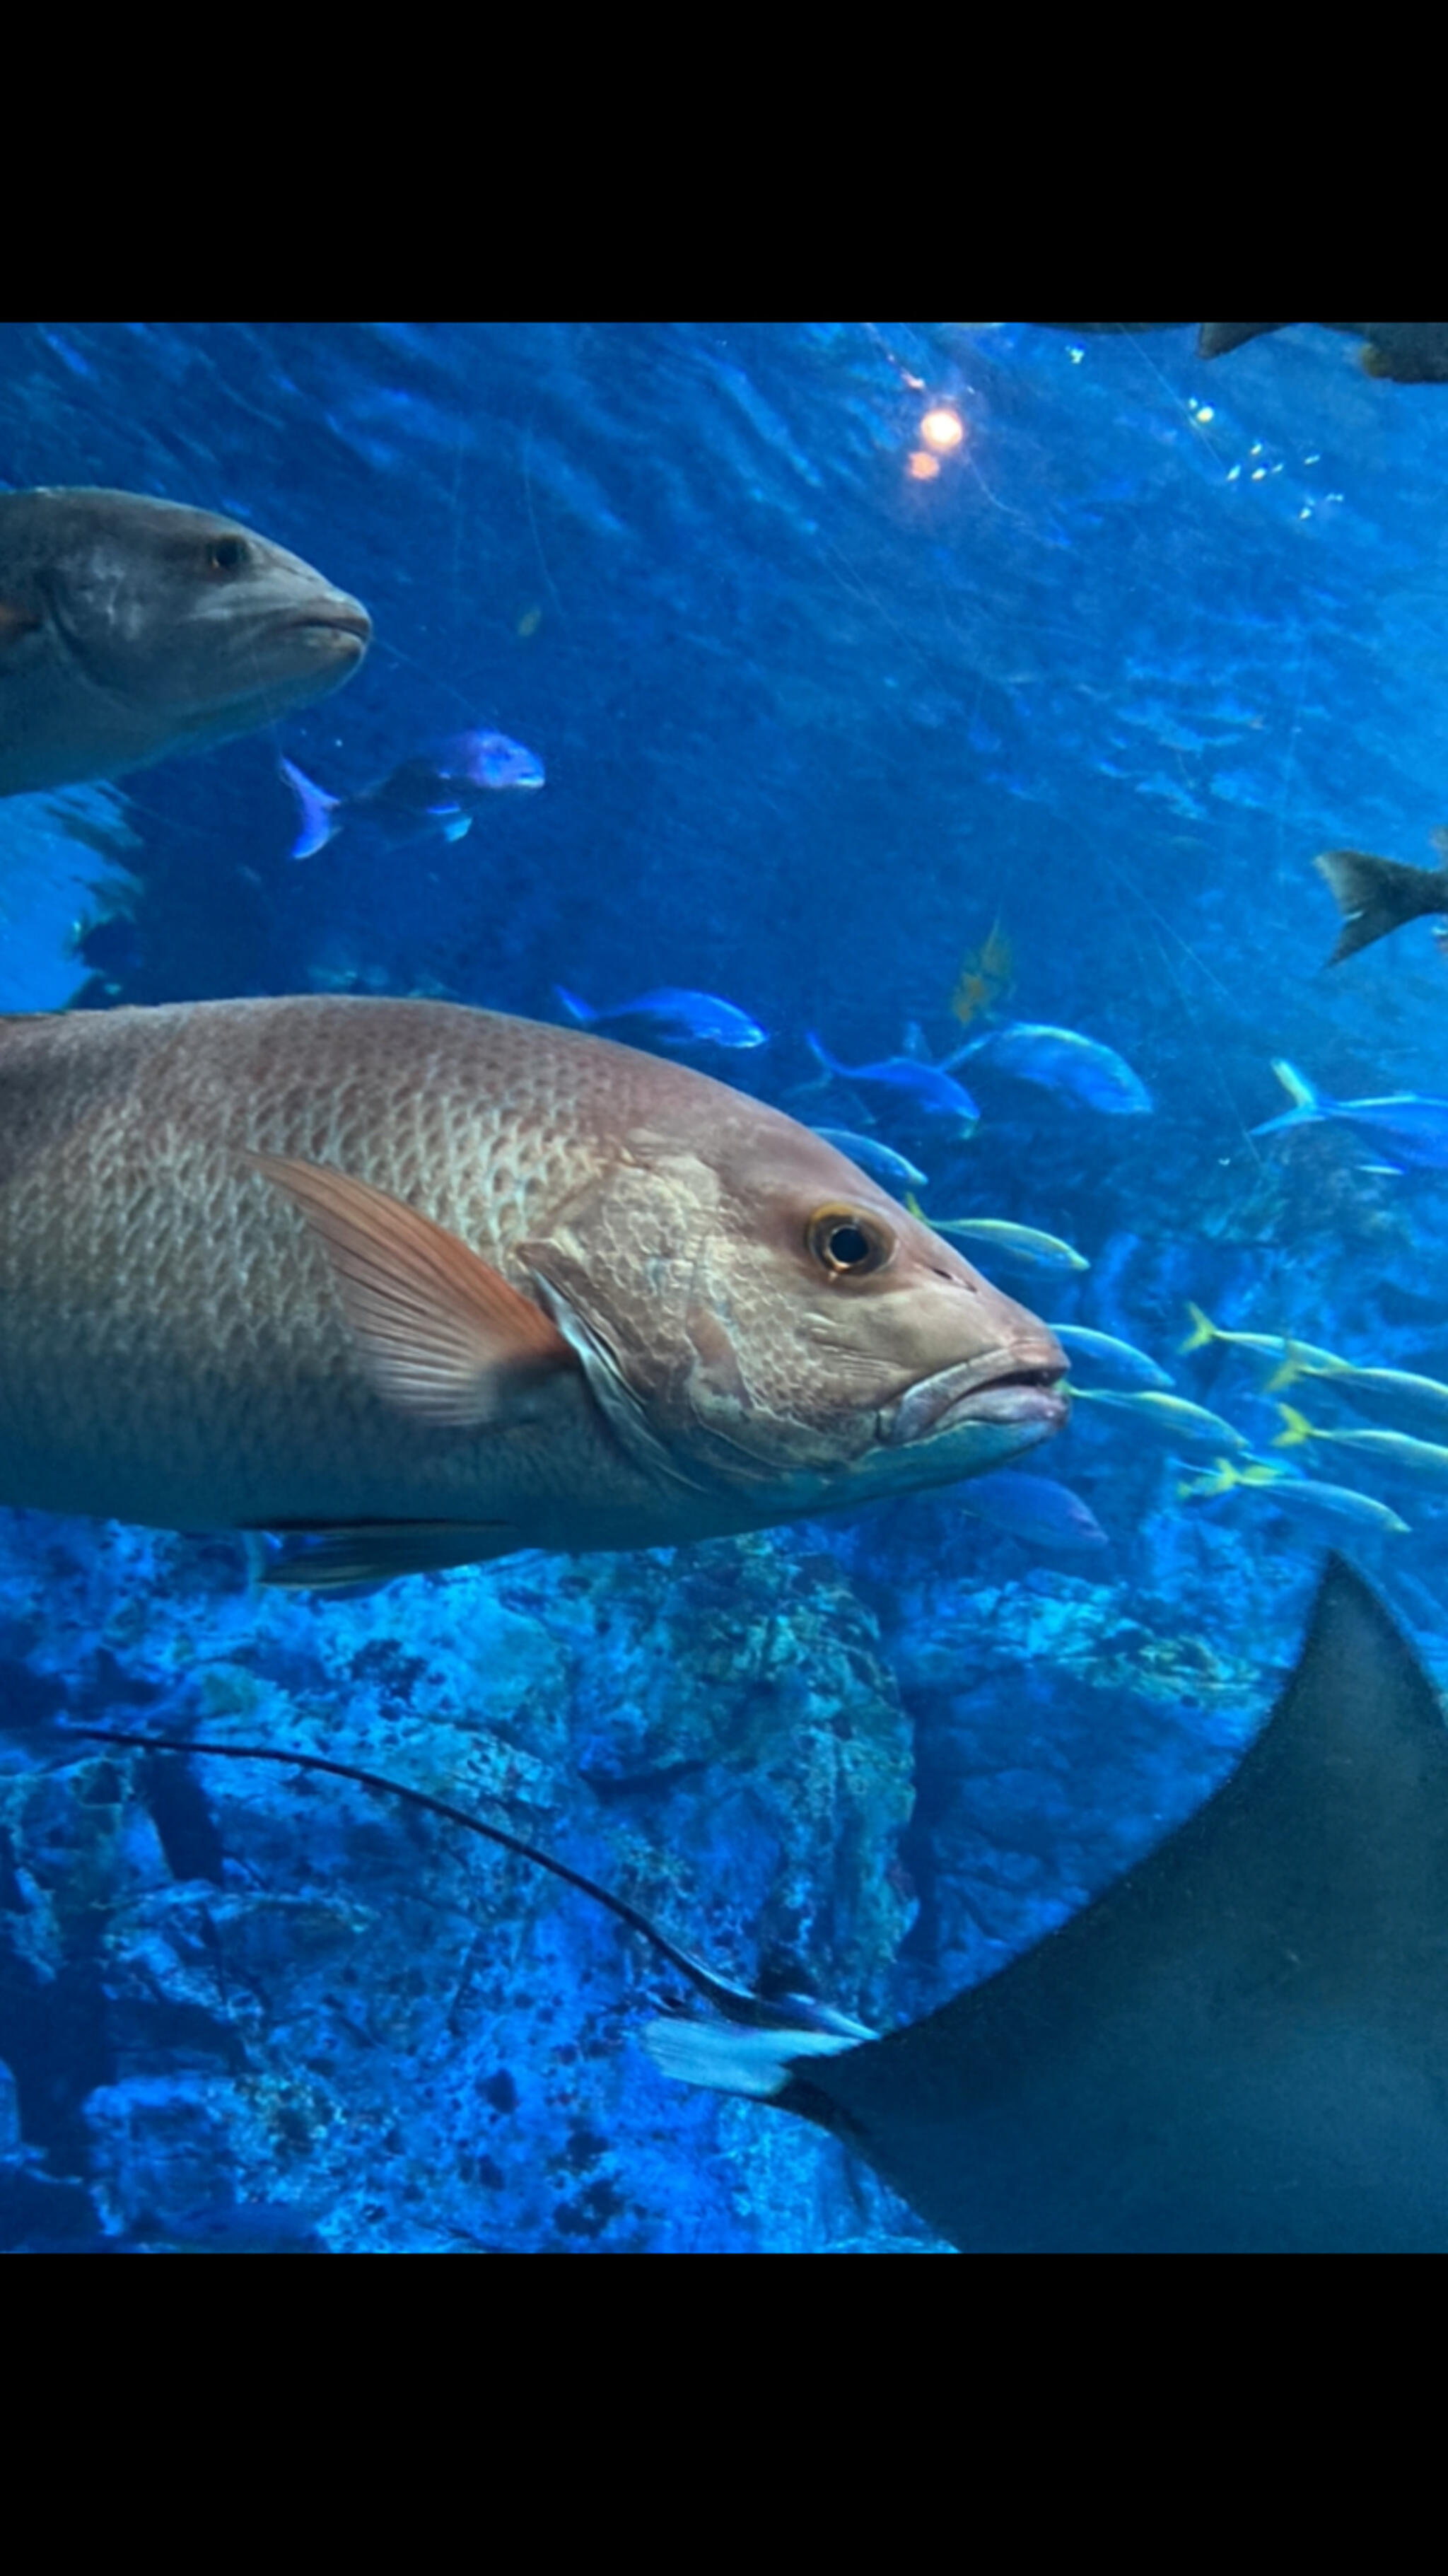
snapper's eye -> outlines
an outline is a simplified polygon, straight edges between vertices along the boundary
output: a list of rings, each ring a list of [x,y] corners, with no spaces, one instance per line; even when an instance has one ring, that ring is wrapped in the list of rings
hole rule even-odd
[[[806,1240],[812,1256],[827,1273],[836,1277],[865,1275],[882,1267],[893,1250],[893,1240],[887,1228],[873,1215],[842,1206],[821,1208],[809,1220]]]
[[[241,570],[250,561],[250,550],[246,540],[238,535],[225,535],[208,541],[204,550],[204,568],[210,573],[225,575]]]

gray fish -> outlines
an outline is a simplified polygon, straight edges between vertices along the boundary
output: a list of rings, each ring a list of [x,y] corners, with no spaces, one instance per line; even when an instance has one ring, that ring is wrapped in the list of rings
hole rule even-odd
[[[1048,1436],[1066,1420],[1062,1353],[1045,1329],[825,1142],[784,1115],[689,1068],[582,1034],[439,1002],[312,996],[0,1019],[0,1501],[180,1528],[248,1527],[288,1534],[268,1580],[332,1585],[486,1559],[531,1546],[576,1551],[677,1543],[984,1472]]]
[[[1448,833],[1439,827],[1431,836],[1442,863],[1432,869],[1348,849],[1320,852],[1314,862],[1338,904],[1343,926],[1327,964],[1334,965],[1357,953],[1411,920],[1448,913]]]
[[[0,494],[0,796],[124,773],[246,732],[335,688],[359,667],[371,636],[366,609],[297,557],[224,516],[131,493],[89,488],[43,488]]]
[[[673,2020],[651,2024],[647,2045],[666,2072],[768,2100],[837,2134],[960,2251],[1440,2251],[1448,2243],[1448,1737],[1433,1685],[1368,1585],[1336,1556],[1329,1559],[1299,1662],[1263,1732],[1209,1803],[1106,1894],[994,1976],[892,2036],[858,2045],[809,2023],[795,2037]]]

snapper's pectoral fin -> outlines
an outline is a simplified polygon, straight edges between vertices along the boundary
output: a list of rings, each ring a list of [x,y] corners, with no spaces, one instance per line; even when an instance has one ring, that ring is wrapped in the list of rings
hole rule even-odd
[[[576,1370],[579,1363],[562,1334],[543,1312],[459,1238],[374,1185],[306,1160],[255,1154],[250,1157],[258,1171],[293,1203],[324,1250],[364,1366],[375,1391],[399,1409],[440,1427],[478,1427],[516,1414],[520,1400],[561,1369]]]
[[[373,1587],[405,1575],[442,1570],[485,1561],[516,1551],[523,1543],[517,1531],[505,1523],[380,1523],[294,1528],[263,1534],[267,1552],[257,1570],[261,1584],[281,1588],[332,1590],[364,1586]]]

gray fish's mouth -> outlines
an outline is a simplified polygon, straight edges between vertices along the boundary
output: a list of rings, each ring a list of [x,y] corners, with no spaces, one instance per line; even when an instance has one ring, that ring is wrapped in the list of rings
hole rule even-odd
[[[900,1399],[886,1433],[887,1446],[902,1446],[979,1422],[1035,1428],[1038,1438],[1064,1427],[1070,1413],[1069,1396],[1063,1384],[1067,1365],[1058,1345],[1044,1338],[1039,1345],[1002,1350],[940,1372],[917,1383]]]
[[[358,602],[340,598],[291,613],[278,620],[278,632],[314,635],[332,644],[345,644],[355,649],[359,655],[367,649],[372,637],[372,620]]]

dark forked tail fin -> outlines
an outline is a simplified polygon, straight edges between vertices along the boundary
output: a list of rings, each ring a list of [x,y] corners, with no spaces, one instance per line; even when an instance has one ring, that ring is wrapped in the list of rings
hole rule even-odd
[[[1319,854],[1314,862],[1331,889],[1343,918],[1343,928],[1328,963],[1337,964],[1412,919],[1435,913],[1448,913],[1448,868],[1424,868],[1351,850],[1335,850]]]

